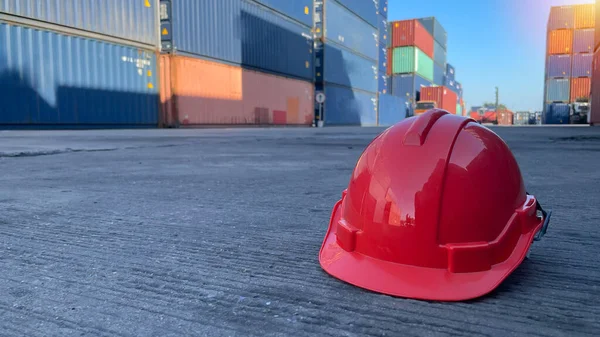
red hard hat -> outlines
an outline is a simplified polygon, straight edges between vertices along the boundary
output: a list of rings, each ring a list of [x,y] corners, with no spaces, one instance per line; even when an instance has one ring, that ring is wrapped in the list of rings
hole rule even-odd
[[[360,157],[352,174],[348,187],[334,207],[329,227],[319,255],[320,264],[326,272],[353,285],[389,295],[428,300],[455,301],[475,298],[491,292],[523,261],[534,239],[539,239],[546,231],[550,214],[545,212],[535,198],[526,192],[519,167],[509,148],[495,133],[471,119],[450,114],[443,110],[435,109],[418,116],[406,119],[389,128],[372,141]]]

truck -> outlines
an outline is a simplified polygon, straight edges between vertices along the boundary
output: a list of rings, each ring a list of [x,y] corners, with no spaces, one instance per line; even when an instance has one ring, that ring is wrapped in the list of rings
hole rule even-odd
[[[570,115],[570,124],[588,124],[588,117],[590,110],[590,102],[575,102],[571,104]]]
[[[418,103],[417,101],[414,111],[414,115],[417,116],[424,113],[429,110],[438,108],[437,106],[437,102],[435,101],[419,101]]]

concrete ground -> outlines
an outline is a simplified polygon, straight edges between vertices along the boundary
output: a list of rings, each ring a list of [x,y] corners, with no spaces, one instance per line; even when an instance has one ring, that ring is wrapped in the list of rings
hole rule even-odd
[[[320,268],[317,257],[333,204],[337,201],[362,150],[381,128],[90,131],[0,132],[0,335],[20,336],[440,336],[445,335],[476,336],[600,336],[600,128],[576,127],[499,127],[493,129],[506,140],[518,159],[528,188],[554,214],[547,235],[532,248],[531,257],[491,295],[464,303],[436,303],[395,298],[359,289],[331,277]]]

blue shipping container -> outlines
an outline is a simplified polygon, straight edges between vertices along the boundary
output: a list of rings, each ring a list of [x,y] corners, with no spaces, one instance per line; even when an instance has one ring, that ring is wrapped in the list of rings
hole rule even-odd
[[[158,92],[156,56],[153,52],[91,39],[65,35],[53,32],[0,23],[0,66],[0,124],[21,126],[34,125],[55,125],[87,127],[124,125],[153,127],[158,125],[158,109],[159,103]]]
[[[59,25],[140,43],[155,46],[158,41],[157,29],[159,20],[156,14],[156,1],[131,1],[83,0],[67,1],[63,0],[49,1],[15,0],[1,0],[0,5],[0,12],[24,17],[53,24]]]
[[[378,11],[381,16],[387,20],[388,16],[388,0],[378,0]]]
[[[573,51],[575,53],[592,53],[594,48],[594,39],[595,29],[591,28],[593,29],[574,30]]]
[[[314,80],[313,43],[311,29],[282,15],[250,1],[242,0],[179,0],[172,3],[171,33],[173,40],[170,42],[175,53],[191,56],[199,56],[227,62],[286,76]]]
[[[378,93],[382,94],[386,94],[389,92],[388,85],[388,77],[385,72],[380,72],[378,76]]]
[[[253,0],[264,5],[307,26],[312,27],[313,25],[313,0],[287,0],[283,1],[279,0]]]
[[[378,25],[378,5],[377,0],[335,0],[360,17],[371,25],[376,28]],[[333,0],[323,0],[326,1],[335,1]]]
[[[444,83],[444,77],[445,75],[444,68],[437,64],[434,64],[434,68],[433,77],[434,77],[433,84],[440,86],[442,86]]]
[[[570,106],[567,104],[548,104],[545,114],[543,124],[569,124],[570,110]]]
[[[455,80],[455,69],[451,64],[447,63],[446,66],[446,77],[450,80]]]
[[[392,93],[395,96],[407,98],[409,102],[417,102],[420,98],[421,87],[428,87],[432,85],[432,83],[426,79],[418,75],[414,74],[400,74],[398,75],[393,75],[391,79]]]
[[[442,49],[447,49],[447,33],[445,29],[435,17],[428,17],[419,19],[420,22],[433,37],[435,42],[436,41],[444,48]]]
[[[444,80],[444,86],[445,86],[450,89],[456,93],[459,91],[457,85],[458,82],[454,81],[456,80],[452,80],[447,77],[445,77]]]
[[[570,79],[564,79],[560,78],[558,79],[549,79],[547,83],[547,102],[568,102],[570,97]]]
[[[571,71],[571,55],[567,54],[563,55],[550,55],[548,58],[547,77],[570,77]]]
[[[349,125],[372,126],[376,125],[377,121],[377,99],[376,95],[354,90],[344,87],[333,85],[325,85],[324,92],[327,98],[324,104],[324,119],[326,125]]]
[[[593,54],[588,53],[586,54],[575,54],[573,58],[572,77],[592,77],[592,72]]]
[[[378,56],[379,64],[379,71],[381,71],[386,72],[387,70],[388,54],[387,56],[387,47],[384,45],[380,45],[379,48],[379,58]]]
[[[446,67],[447,53],[445,49],[436,41],[434,41],[434,62],[441,66],[445,68]]]
[[[407,103],[407,99],[403,97],[394,96],[390,95],[386,95],[380,94],[378,97],[378,126],[390,126],[395,124],[401,121],[409,116],[410,111]]]
[[[575,18],[574,7],[570,6],[556,6],[551,8],[547,28],[548,30],[563,29],[574,29],[574,20]]]
[[[378,57],[378,42],[379,38],[377,29],[372,27],[353,13],[334,1],[327,1],[325,11],[326,15],[325,22],[325,37],[329,40],[344,46],[355,52],[376,61]]]
[[[377,93],[378,78],[378,70],[377,63],[352,52],[336,44],[328,43],[323,46],[323,69],[317,71],[317,80],[363,90],[373,93]]]
[[[379,37],[379,45],[382,46],[387,46],[388,42],[389,37],[390,39],[389,32],[389,28],[387,19],[383,17],[379,17],[379,25],[378,29]]]

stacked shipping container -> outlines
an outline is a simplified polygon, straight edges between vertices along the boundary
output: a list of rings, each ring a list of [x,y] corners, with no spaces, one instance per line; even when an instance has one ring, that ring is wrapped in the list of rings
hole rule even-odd
[[[0,4],[0,100],[0,126],[4,128],[39,128],[154,127],[158,124],[158,93],[156,51],[158,38],[157,1],[86,1],[73,8],[73,2],[57,1],[44,2],[43,6],[28,0],[0,1]]]
[[[380,25],[379,4],[375,1],[343,0],[316,0],[314,4],[315,12],[315,23],[316,91],[325,93],[326,99],[322,111],[324,115],[320,116],[317,109],[315,114],[317,121],[322,120],[327,125],[377,125],[377,92],[386,90],[387,80],[379,75],[379,55]]]
[[[175,1],[163,0],[160,4],[162,54],[161,59],[161,95],[162,123],[167,126],[239,124],[275,124],[312,125],[314,105],[313,98],[314,58],[312,31],[312,0],[277,1],[273,0],[179,0]]]
[[[594,35],[593,60],[593,64],[591,86],[591,108],[588,121],[591,125],[600,125],[600,54],[600,29],[596,29]],[[594,19],[595,23],[595,27],[600,27],[600,0],[596,0],[595,9],[595,15]]]
[[[593,4],[583,4],[581,5],[551,7],[547,28],[547,43],[546,70],[544,96],[544,115],[549,114],[542,120],[549,124],[565,122],[562,118],[549,117],[557,111],[563,111],[564,107],[552,108],[553,104],[569,104],[579,101],[588,101],[590,98],[595,29],[595,9]]]

